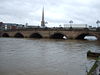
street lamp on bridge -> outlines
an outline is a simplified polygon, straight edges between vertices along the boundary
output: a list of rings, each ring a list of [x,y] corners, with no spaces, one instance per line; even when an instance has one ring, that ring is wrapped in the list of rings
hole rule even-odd
[[[73,21],[71,20],[69,22],[70,24],[70,28],[72,28],[72,25]]]
[[[100,21],[98,19],[96,22],[97,26],[98,29],[99,25]]]

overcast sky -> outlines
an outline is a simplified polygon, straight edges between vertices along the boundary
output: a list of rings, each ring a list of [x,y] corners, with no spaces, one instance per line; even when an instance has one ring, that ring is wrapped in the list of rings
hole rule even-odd
[[[94,26],[96,26],[96,20],[100,20],[100,0],[0,0],[0,21],[10,23],[19,23],[23,24],[27,23],[31,25],[40,25],[41,21],[41,17],[43,5],[44,5],[45,15],[45,21],[49,22],[48,23],[47,26],[57,26],[62,25],[63,27],[63,24],[69,24],[69,21],[72,20],[76,24],[86,24]]]

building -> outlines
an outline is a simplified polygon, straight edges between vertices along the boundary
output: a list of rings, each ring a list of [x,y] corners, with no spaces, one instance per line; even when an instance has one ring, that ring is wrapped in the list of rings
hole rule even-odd
[[[71,28],[69,27],[76,28],[87,28],[87,24],[64,24],[65,29],[66,28]]]
[[[0,22],[0,30],[5,30],[14,29],[12,30],[17,29],[21,29],[25,28],[25,26],[21,24],[11,23],[6,23]]]
[[[0,30],[5,30],[5,26],[3,22],[0,22]]]

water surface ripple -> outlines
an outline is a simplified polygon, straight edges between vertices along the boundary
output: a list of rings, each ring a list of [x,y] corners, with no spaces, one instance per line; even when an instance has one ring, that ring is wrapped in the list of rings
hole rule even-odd
[[[26,39],[8,38],[0,38],[0,75],[85,75],[86,68],[85,67],[86,64],[92,60],[87,59],[86,54],[86,53],[88,50],[97,51],[99,52],[100,48],[100,41],[90,41],[84,40],[86,41],[78,40],[61,40],[43,39]]]

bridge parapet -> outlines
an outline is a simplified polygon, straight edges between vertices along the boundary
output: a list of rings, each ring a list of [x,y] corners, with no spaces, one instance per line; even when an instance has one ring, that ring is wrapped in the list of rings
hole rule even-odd
[[[96,31],[100,32],[100,29],[93,29],[91,30],[87,28],[63,28],[59,27],[61,28],[57,27],[59,28],[27,28],[19,29],[15,29],[3,30],[8,32],[9,31],[33,31],[31,30],[36,31],[48,31],[55,30],[58,31],[56,30],[61,31],[94,31],[98,32]]]

